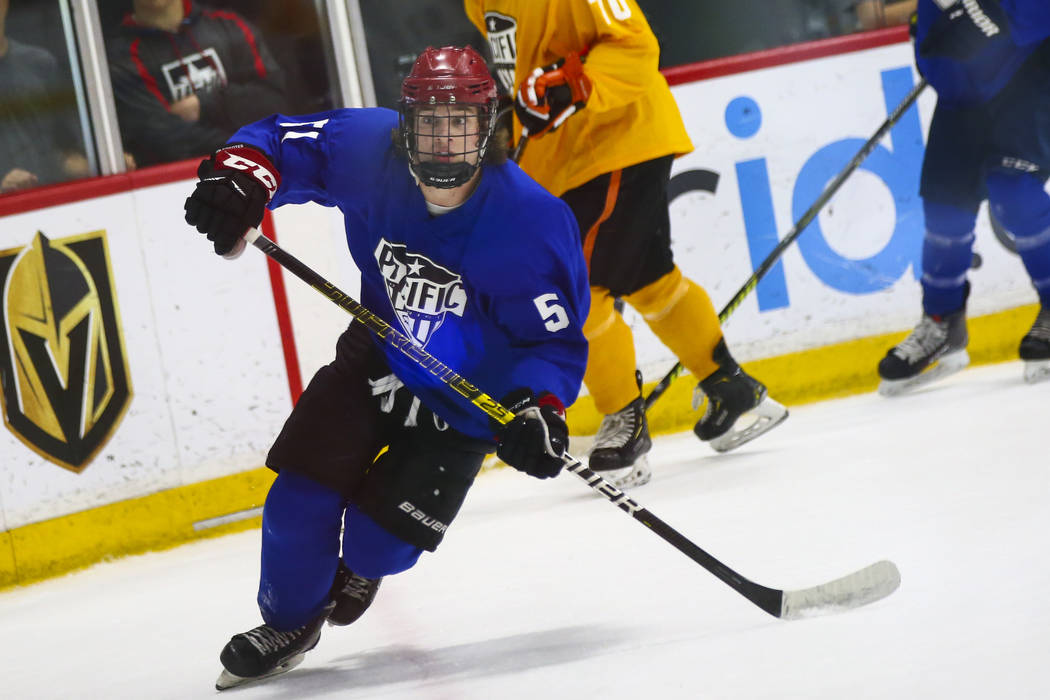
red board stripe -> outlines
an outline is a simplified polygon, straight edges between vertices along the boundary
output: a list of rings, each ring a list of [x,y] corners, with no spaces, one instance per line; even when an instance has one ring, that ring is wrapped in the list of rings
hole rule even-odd
[[[271,258],[267,257],[267,264],[283,350],[291,399],[293,405],[297,402],[303,391],[302,379],[290,312],[281,266]],[[261,227],[264,234],[277,243],[277,236],[272,213],[267,209]]]

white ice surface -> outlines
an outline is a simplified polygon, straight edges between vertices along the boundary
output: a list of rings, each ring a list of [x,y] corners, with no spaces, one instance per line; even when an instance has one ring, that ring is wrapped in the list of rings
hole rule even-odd
[[[653,482],[631,493],[642,505],[738,572],[770,587],[799,588],[827,581],[885,557],[896,562],[902,573],[902,587],[884,601],[836,616],[785,622],[767,615],[569,474],[544,483],[505,469],[483,474],[438,553],[424,556],[416,568],[386,581],[371,611],[351,628],[326,628],[319,645],[296,671],[270,681],[224,692],[228,698],[337,698],[522,700],[596,698],[830,699],[1050,699],[1050,423],[1050,384],[1024,385],[1019,362],[969,370],[917,394],[890,400],[871,395],[797,408],[779,429],[734,453],[718,456],[688,433],[656,439],[652,454]],[[91,568],[81,573],[0,594],[0,698],[200,698],[213,697],[219,651],[230,635],[259,624],[255,598],[259,537],[258,530]]]

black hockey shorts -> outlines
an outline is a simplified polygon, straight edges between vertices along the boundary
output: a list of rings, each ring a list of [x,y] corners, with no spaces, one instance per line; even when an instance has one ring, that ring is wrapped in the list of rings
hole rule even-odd
[[[267,456],[266,465],[275,471],[290,470],[304,475],[344,495],[389,532],[415,546],[434,551],[462,505],[485,456],[495,446],[455,431],[411,394],[391,372],[380,350],[371,342],[368,329],[356,321],[338,338],[335,361],[319,369],[298,401]]]
[[[988,195],[985,183],[989,170],[997,168],[1032,173],[1045,180],[1050,172],[1050,44],[1032,54],[1003,90],[986,103],[966,108],[950,108],[938,103],[931,122],[921,175],[920,194],[927,200],[955,206],[965,210],[975,210]]]
[[[563,194],[561,198],[570,206],[578,222],[591,285],[608,289],[616,297],[628,295],[658,280],[673,269],[668,206],[668,187],[673,156],[669,155],[599,176]]]

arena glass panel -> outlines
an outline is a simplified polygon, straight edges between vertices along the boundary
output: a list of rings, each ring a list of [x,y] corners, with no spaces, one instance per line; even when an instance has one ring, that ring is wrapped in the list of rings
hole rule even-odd
[[[276,113],[307,114],[342,106],[324,0],[99,0],[98,4],[122,139],[132,167],[143,167],[203,156],[225,143],[240,126]]]
[[[387,0],[351,0],[357,3],[365,32],[368,59],[377,106],[396,108],[400,93],[400,84],[411,68],[417,55],[429,46],[438,47],[448,45],[464,46],[469,45],[487,56],[487,44],[466,17],[462,0],[414,0],[410,2],[391,2]]]
[[[899,19],[902,7],[914,8],[914,0],[734,0],[637,0],[661,44],[661,69],[785,46],[878,28],[907,20]],[[416,0],[410,3],[392,3],[387,0],[347,0],[357,4],[367,39],[367,54],[377,105],[395,108],[399,94],[398,86],[410,68],[416,55],[428,46],[471,45],[487,56],[489,48],[465,16],[462,0]]]
[[[61,0],[0,0],[0,193],[6,194],[97,175],[99,171],[84,88],[84,82],[77,55],[69,3]]]
[[[917,0],[743,0],[722,1],[702,0],[637,0],[660,43],[661,49],[660,67],[664,68],[787,46],[905,23]]]

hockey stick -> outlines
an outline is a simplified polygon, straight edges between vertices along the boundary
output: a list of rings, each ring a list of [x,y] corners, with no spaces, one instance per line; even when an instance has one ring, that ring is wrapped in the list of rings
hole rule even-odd
[[[567,452],[563,457],[565,469],[573,473],[616,506],[644,525],[767,613],[782,619],[794,619],[855,608],[884,598],[899,587],[900,574],[893,562],[881,561],[836,580],[809,588],[789,591],[769,588],[746,579],[683,536]],[[511,412],[446,365],[414,344],[410,339],[333,285],[320,275],[254,228],[244,236],[247,241],[360,321],[380,339],[423,367],[490,417],[502,424],[509,423],[514,417]]]
[[[724,324],[745,298],[754,290],[758,283],[773,266],[785,250],[799,237],[846,180],[862,163],[886,134],[899,120],[917,99],[927,85],[926,78],[922,78],[897,106],[873,135],[861,148],[842,171],[826,186],[823,192],[761,263],[718,315],[720,324]],[[664,394],[674,380],[683,374],[686,369],[678,362],[657,384],[645,399],[645,409],[648,410],[657,399]]]
[[[519,163],[527,145],[529,134],[528,128],[523,126],[519,140],[516,146],[510,156],[510,159],[515,163]]]

